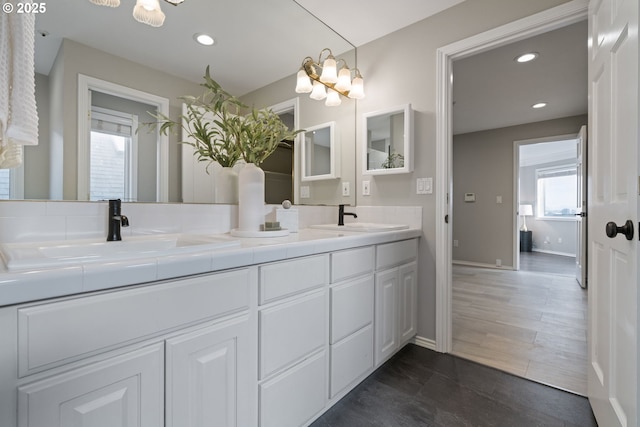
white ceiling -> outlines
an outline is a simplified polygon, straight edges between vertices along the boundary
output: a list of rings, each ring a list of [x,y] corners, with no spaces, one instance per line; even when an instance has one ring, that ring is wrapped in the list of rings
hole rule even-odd
[[[462,2],[462,0],[296,0],[188,0],[176,7],[161,1],[167,19],[161,28],[153,28],[135,21],[131,15],[135,0],[123,0],[119,8],[110,8],[93,5],[87,0],[58,0],[47,3],[47,12],[36,16],[36,31],[46,31],[49,35],[36,38],[36,68],[39,73],[48,74],[62,39],[66,38],[198,83],[207,65],[211,65],[213,77],[232,93],[241,95],[294,74],[305,56],[316,57],[322,48],[329,46],[336,55],[369,42]],[[557,117],[586,113],[586,26],[565,29],[457,61],[454,65],[454,121],[455,133],[499,127]],[[530,49],[540,52],[540,59],[524,67],[511,61],[517,52]],[[200,47],[191,39],[196,32],[208,32],[217,40],[213,47]],[[533,112],[527,107],[541,98],[550,103],[548,108]]]

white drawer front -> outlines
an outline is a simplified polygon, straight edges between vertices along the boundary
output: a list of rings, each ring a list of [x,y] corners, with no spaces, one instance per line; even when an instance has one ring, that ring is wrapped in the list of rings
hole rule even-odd
[[[378,245],[376,255],[376,269],[379,270],[395,266],[409,262],[415,259],[417,255],[417,247],[418,243],[417,239],[411,239],[402,241]]]
[[[291,369],[260,386],[260,427],[298,427],[305,424],[314,416],[324,408],[327,400],[326,379],[326,369],[327,365],[325,352],[323,351]]]
[[[373,321],[374,305],[374,276],[370,275],[335,286],[331,288],[331,344],[335,343],[350,334],[360,329]]]
[[[263,379],[274,372],[291,364],[323,346],[326,341],[326,292],[320,291],[280,305],[263,310],[259,313],[260,359],[260,378]]]
[[[292,295],[324,285],[328,283],[328,263],[326,255],[319,255],[280,262],[263,266],[260,267],[260,304],[264,304],[288,296]]]
[[[370,273],[374,268],[374,248],[371,246],[360,248],[347,250],[334,253],[331,256],[331,283],[335,283],[346,279]]]
[[[51,303],[20,309],[18,316],[19,346],[19,371],[21,376],[72,361],[123,344],[226,314],[248,308],[249,304],[249,270],[243,269],[133,289]]]
[[[373,326],[370,325],[359,331],[337,344],[331,346],[331,396],[332,398],[350,384],[368,371],[373,368],[374,355],[373,354]]]

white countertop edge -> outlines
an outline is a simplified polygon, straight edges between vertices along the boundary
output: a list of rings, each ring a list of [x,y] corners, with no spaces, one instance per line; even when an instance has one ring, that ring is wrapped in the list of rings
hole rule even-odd
[[[423,236],[421,229],[411,229],[377,232],[342,232],[311,229],[302,229],[297,233],[292,233],[285,237],[263,238],[242,238],[238,247],[223,248],[212,251],[109,262],[20,271],[0,271],[0,306],[4,306],[31,302],[46,299],[147,283],[160,280],[167,280],[192,275],[237,268],[364,246],[379,244]]]

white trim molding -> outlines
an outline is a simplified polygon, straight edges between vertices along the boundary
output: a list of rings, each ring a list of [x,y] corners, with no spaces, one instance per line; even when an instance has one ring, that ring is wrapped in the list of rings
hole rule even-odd
[[[424,337],[419,336],[415,336],[413,340],[412,339],[412,343],[421,347],[426,348],[432,350],[436,350],[436,345],[435,341]]]
[[[442,47],[437,50],[436,76],[437,80],[436,131],[436,180],[439,197],[436,203],[436,292],[436,350],[442,352],[452,352],[452,276],[451,272],[452,260],[451,243],[452,236],[450,199],[453,187],[452,174],[452,98],[453,82],[452,65],[453,61],[520,40],[557,29],[587,19],[588,0],[573,0],[558,6]],[[449,214],[449,224],[443,220]]]
[[[77,200],[85,201],[89,199],[89,142],[88,138],[90,129],[91,90],[97,91],[122,98],[155,106],[158,112],[169,116],[169,99],[85,75],[78,74],[78,102],[77,165]],[[168,135],[163,135],[156,129],[158,142],[157,157],[156,201],[167,203],[169,196],[169,148]]]

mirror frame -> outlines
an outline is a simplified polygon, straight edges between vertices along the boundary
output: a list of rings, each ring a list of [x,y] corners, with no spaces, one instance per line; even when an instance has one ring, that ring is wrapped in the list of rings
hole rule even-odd
[[[337,150],[339,146],[336,137],[335,127],[336,127],[335,121],[325,123],[307,128],[302,136],[301,147],[300,165],[301,175],[301,181],[305,182],[310,181],[315,181],[336,179],[340,178],[339,168],[340,166],[340,156],[337,155]],[[330,170],[328,174],[316,175],[308,175],[306,166],[307,162],[306,136],[308,133],[327,128],[329,128],[329,141],[330,157],[329,161]]]
[[[362,118],[362,155],[363,175],[385,175],[409,173],[413,171],[413,111],[410,104],[404,104],[399,106],[383,109],[367,113],[363,113]],[[371,118],[395,114],[393,113],[404,113],[403,128],[404,128],[403,139],[404,166],[395,168],[368,169],[368,164],[367,160],[369,145],[369,137],[368,120]]]

